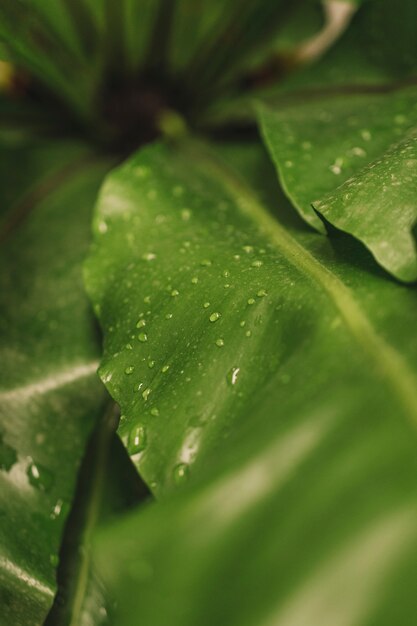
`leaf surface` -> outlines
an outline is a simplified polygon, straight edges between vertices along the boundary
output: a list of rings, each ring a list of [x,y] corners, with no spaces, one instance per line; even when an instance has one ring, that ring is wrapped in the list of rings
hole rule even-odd
[[[40,624],[51,606],[55,590],[55,576],[61,539],[86,441],[105,402],[105,395],[96,374],[99,346],[96,329],[82,285],[81,264],[88,245],[90,213],[98,186],[108,166],[81,145],[22,139],[16,143],[1,138],[0,156],[1,222],[0,323],[2,375],[0,385],[0,605],[0,624],[29,626]]]
[[[100,374],[125,415],[118,430],[140,472],[162,502],[117,521],[101,533],[97,548],[98,565],[118,603],[118,625],[135,625],[139,616],[144,626],[187,625],[292,626],[310,623],[333,626],[411,624],[408,617],[415,614],[416,508],[417,343],[415,333],[416,292],[386,279],[371,258],[351,239],[339,238],[336,251],[326,237],[305,230],[279,195],[268,161],[256,145],[221,148],[222,156],[195,145],[177,149],[157,145],[141,151],[108,178],[100,195],[95,224],[95,247],[86,269],[87,284],[104,331],[105,344]]]
[[[115,432],[118,421],[118,413],[115,406],[111,404],[97,422],[90,438],[79,474],[76,492],[71,512],[68,518],[60,554],[60,563],[58,571],[58,579],[59,587],[53,607],[44,626],[104,626],[114,623],[112,619],[113,608],[112,603],[93,567],[91,544],[92,537],[98,526],[113,519],[147,499],[148,492],[128,456],[125,448]]]
[[[417,251],[412,231],[417,218],[417,204],[415,197],[417,166],[416,128],[417,122],[416,87],[392,92],[368,94],[335,94],[305,103],[273,108],[263,107],[259,113],[263,136],[276,165],[281,182],[293,204],[306,221],[319,230],[325,231],[317,211],[336,227],[353,235],[364,243],[383,267],[401,280],[412,281],[417,279]]]

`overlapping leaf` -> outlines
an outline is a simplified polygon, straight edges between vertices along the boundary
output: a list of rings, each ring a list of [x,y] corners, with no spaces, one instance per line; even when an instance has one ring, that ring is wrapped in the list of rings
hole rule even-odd
[[[263,135],[278,169],[281,181],[289,197],[305,220],[321,231],[325,229],[316,211],[337,227],[352,234],[365,243],[382,266],[403,281],[417,280],[417,251],[412,231],[417,218],[417,203],[415,197],[417,166],[415,135],[417,126],[416,87],[383,94],[333,95],[303,104],[281,107],[275,110],[263,108],[260,114]]]
[[[88,244],[90,212],[98,186],[108,166],[84,147],[69,142],[53,143],[12,137],[1,138],[0,176],[2,221],[0,333],[1,337],[0,426],[0,624],[29,626],[41,623],[52,603],[55,590],[55,575],[63,527],[68,513],[85,444],[104,403],[103,389],[96,376],[99,342],[82,284],[81,265]]]
[[[87,267],[87,283],[106,337],[101,376],[124,412],[119,431],[142,475],[165,503],[125,517],[102,533],[97,552],[100,568],[118,602],[118,625],[136,625],[139,614],[143,625],[290,625],[310,623],[337,626],[399,623],[412,626],[408,616],[415,614],[416,488],[417,352],[415,329],[416,293],[385,279],[374,263],[352,240],[340,240],[337,252],[322,235],[304,231],[278,194],[267,160],[254,145],[226,148],[222,158],[199,146],[172,149],[158,145],[139,152],[109,177],[102,191],[95,223],[95,248]]]
[[[145,499],[148,494],[115,431],[118,417],[116,407],[110,405],[96,425],[88,445],[79,475],[77,488],[71,512],[68,519],[61,549],[58,576],[59,589],[52,609],[45,622],[45,626],[106,626],[113,623],[112,616],[113,609],[111,600],[93,569],[91,549],[91,538],[99,525],[114,518]]]
[[[354,235],[366,245],[381,265],[399,279],[409,281],[417,280],[417,254],[413,230],[417,215],[414,194],[416,173],[414,136],[416,123],[415,88],[406,84],[414,85],[417,59],[413,35],[415,3],[405,2],[395,9],[385,0],[380,3],[369,3],[339,46],[321,63],[291,80],[283,87],[288,96],[277,100],[275,106],[263,109],[260,116],[263,135],[278,169],[280,179],[288,195],[302,216],[317,229],[324,231],[324,226],[317,212],[336,227]],[[403,31],[403,39],[397,36]]]

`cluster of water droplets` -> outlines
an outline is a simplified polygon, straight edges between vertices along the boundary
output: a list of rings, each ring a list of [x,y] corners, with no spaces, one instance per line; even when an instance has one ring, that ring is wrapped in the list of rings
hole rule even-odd
[[[135,210],[138,215],[131,215],[117,235],[130,234],[128,245],[134,242],[139,251],[134,258],[130,249],[123,275],[114,271],[114,299],[119,292],[126,311],[121,322],[117,317],[107,327],[106,345],[108,352],[101,374],[115,398],[123,400],[120,432],[135,463],[140,461],[166,420],[173,420],[180,410],[198,414],[208,402],[202,387],[203,379],[209,376],[225,387],[223,394],[238,387],[245,367],[232,357],[238,344],[251,338],[261,317],[257,310],[260,304],[268,299],[265,265],[269,263],[268,244],[250,243],[245,228],[235,224],[233,214],[236,208],[228,197],[208,206],[203,193],[179,183],[163,184],[160,178],[156,189],[150,166],[134,165],[134,171],[140,182],[141,193]],[[183,461],[181,457],[173,469],[172,479],[175,484],[183,482],[189,474],[189,460]],[[197,429],[208,419],[190,416]],[[215,218],[205,213],[215,210]],[[189,385],[190,391],[183,392],[184,385]],[[105,236],[113,236],[110,227]],[[223,239],[228,246],[218,246]],[[178,212],[172,210],[173,199]],[[102,302],[100,310],[106,312]],[[189,400],[194,393],[195,401]]]

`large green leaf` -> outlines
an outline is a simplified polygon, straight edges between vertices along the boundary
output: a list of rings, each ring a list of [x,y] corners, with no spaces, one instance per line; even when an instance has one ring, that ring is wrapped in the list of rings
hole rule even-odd
[[[325,229],[315,210],[319,211],[327,220],[339,228],[352,234],[366,245],[381,265],[397,277],[405,281],[417,280],[417,252],[412,230],[417,218],[417,204],[415,197],[417,162],[416,132],[417,124],[416,87],[380,94],[337,94],[304,103],[284,106],[274,109],[263,107],[260,114],[263,135],[277,167],[281,182],[290,198],[304,219],[319,230]]]
[[[81,264],[88,245],[90,216],[98,186],[109,165],[82,146],[67,142],[51,142],[0,135],[1,240],[0,305],[0,325],[2,374],[0,384],[0,623],[5,626],[28,626],[41,624],[52,603],[55,589],[55,575],[61,538],[74,490],[77,474],[87,439],[106,400],[102,387],[95,374],[99,352],[99,341],[81,280]]]
[[[256,145],[224,148],[222,158],[194,145],[176,149],[158,145],[139,152],[109,177],[101,193],[95,224],[95,247],[86,269],[88,286],[106,338],[100,374],[125,415],[118,430],[137,467],[163,503],[121,519],[101,533],[97,554],[99,566],[118,603],[117,624],[153,626],[178,625],[301,626],[312,624],[339,626],[412,624],[416,609],[414,588],[417,541],[415,518],[417,508],[416,459],[417,385],[416,292],[386,279],[372,258],[350,238],[340,238],[334,251],[328,238],[304,229],[278,193],[268,161]]]

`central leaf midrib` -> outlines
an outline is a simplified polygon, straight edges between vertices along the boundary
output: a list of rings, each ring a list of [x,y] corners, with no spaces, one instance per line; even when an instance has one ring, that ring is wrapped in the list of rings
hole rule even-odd
[[[368,356],[381,374],[388,382],[415,427],[417,427],[417,379],[397,350],[383,339],[374,328],[344,283],[300,245],[267,211],[243,181],[222,163],[221,168],[214,158],[207,154],[203,155],[206,171],[211,170],[229,192],[240,200],[245,196],[247,206],[242,208],[242,202],[238,203],[239,208],[261,227],[265,237],[269,238],[284,254],[291,264],[314,280],[327,295],[339,312],[346,326],[361,348],[365,348]]]

